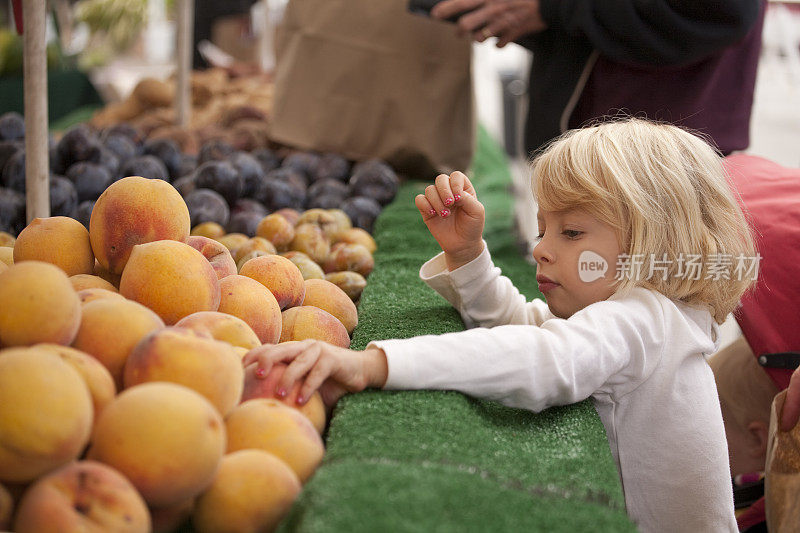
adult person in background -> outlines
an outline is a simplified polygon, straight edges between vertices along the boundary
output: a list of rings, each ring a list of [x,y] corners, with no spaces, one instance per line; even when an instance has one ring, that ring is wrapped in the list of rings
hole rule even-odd
[[[535,151],[565,130],[580,126],[590,120],[620,112],[673,123],[707,134],[724,154],[746,148],[749,143],[749,126],[766,0],[654,0],[646,2],[630,0],[444,0],[432,10],[431,17],[443,19],[458,15],[457,27],[479,42],[496,36],[498,48],[515,41],[534,53],[530,71],[528,116],[525,131],[526,152]]]

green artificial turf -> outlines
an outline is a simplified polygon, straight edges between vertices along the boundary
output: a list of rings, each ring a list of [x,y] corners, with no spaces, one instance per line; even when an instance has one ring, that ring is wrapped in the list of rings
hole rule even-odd
[[[334,412],[327,436],[327,452],[323,463],[307,485],[280,530],[285,532],[418,531],[452,532],[473,531],[636,531],[625,514],[621,488],[602,425],[589,401],[536,414],[448,391],[389,392],[370,391],[342,398]],[[378,245],[375,267],[359,306],[359,324],[354,333],[352,348],[363,349],[370,340],[457,331],[465,328],[458,314],[448,303],[420,281],[417,273],[422,263],[440,250],[420,219],[412,199],[428,184],[414,181],[403,185],[395,201],[384,210],[377,222],[374,235]],[[498,146],[481,130],[476,158],[470,176],[487,211],[485,236],[495,262],[528,298],[538,297],[534,271],[519,252],[512,229],[512,198],[508,191],[511,182],[507,164]]]

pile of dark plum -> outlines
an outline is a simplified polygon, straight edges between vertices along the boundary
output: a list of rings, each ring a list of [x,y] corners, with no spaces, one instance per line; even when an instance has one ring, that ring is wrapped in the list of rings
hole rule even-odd
[[[355,226],[370,231],[383,206],[393,199],[399,187],[399,178],[388,163],[375,159],[352,164],[340,155],[329,153],[293,152],[281,157],[280,152],[266,148],[249,153],[235,150],[224,141],[210,141],[202,146],[197,156],[181,153],[176,143],[169,139],[145,140],[133,126],[122,124],[96,132],[83,123],[67,130],[57,143],[51,136],[49,146],[51,215],[73,217],[88,227],[94,201],[114,181],[131,175],[169,180],[183,196],[190,212],[192,228],[202,222],[213,221],[223,226],[228,233],[239,232],[253,237],[258,222],[266,215],[283,208],[292,208],[301,211],[312,208],[339,208],[346,212]],[[25,227],[25,158],[23,117],[16,113],[5,113],[0,118],[0,230],[16,235]]]

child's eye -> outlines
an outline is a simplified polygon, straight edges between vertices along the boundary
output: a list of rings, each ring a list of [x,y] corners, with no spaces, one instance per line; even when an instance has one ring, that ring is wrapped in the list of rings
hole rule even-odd
[[[582,231],[566,229],[562,231],[562,235],[563,235],[570,239],[575,239],[584,233]]]
[[[539,241],[543,239],[544,233],[539,233],[535,238],[535,240]]]

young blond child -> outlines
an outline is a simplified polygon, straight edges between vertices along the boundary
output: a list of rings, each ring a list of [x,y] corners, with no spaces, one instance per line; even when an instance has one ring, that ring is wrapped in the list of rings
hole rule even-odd
[[[755,256],[748,226],[727,185],[718,155],[702,140],[674,126],[630,119],[567,132],[533,161],[532,189],[537,202],[540,239],[534,250],[540,289],[547,299],[528,302],[494,266],[482,237],[484,210],[469,179],[462,172],[439,176],[415,202],[427,227],[443,251],[420,268],[420,277],[459,310],[468,329],[457,333],[372,342],[360,353],[313,341],[255,349],[244,358],[244,364],[258,363],[264,375],[275,361],[291,362],[275,392],[282,396],[296,380],[303,380],[300,403],[318,387],[329,404],[343,394],[374,386],[389,389],[449,389],[535,411],[592,398],[601,419],[620,474],[628,513],[642,531],[736,531],[724,428],[713,376],[704,356],[716,351],[718,327],[752,281],[720,274],[725,259]]]

